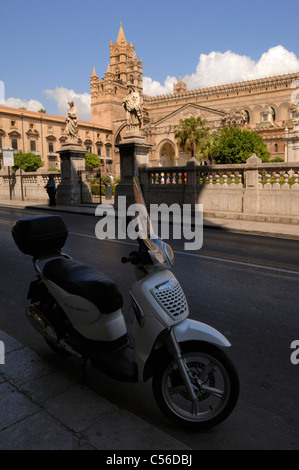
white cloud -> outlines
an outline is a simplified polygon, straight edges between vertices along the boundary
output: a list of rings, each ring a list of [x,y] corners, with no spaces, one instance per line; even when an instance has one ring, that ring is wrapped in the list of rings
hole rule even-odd
[[[185,75],[182,79],[187,85],[188,90],[196,89],[218,85],[267,77],[283,74],[291,73],[299,71],[299,60],[293,52],[286,50],[283,46],[279,45],[270,49],[262,55],[258,61],[256,62],[249,57],[239,55],[229,50],[223,53],[214,51],[208,54],[200,54],[199,61],[195,73],[189,75]],[[173,92],[173,83],[177,82],[177,78],[168,76],[163,85],[147,77],[144,77],[144,93],[153,96],[160,94],[167,94]]]
[[[78,111],[78,115],[79,119],[84,120],[90,121],[91,117],[91,106],[90,108],[91,100],[91,96],[87,92],[81,94],[77,93],[73,90],[71,90],[61,87],[57,87],[53,90],[43,90],[48,99],[52,99],[56,101],[59,112],[60,115],[65,116],[67,115],[68,105],[68,100],[73,100],[76,107]]]
[[[19,98],[16,98],[12,97],[5,100],[5,106],[16,108],[26,108],[27,110],[34,111],[38,111],[44,107],[40,101],[32,99],[30,100],[23,100]]]
[[[143,89],[145,94],[151,96],[163,95],[166,94],[173,93],[173,83],[177,83],[177,78],[175,77],[168,76],[165,80],[164,85],[161,85],[160,82],[152,80],[152,79],[148,77],[144,77],[143,80]]]

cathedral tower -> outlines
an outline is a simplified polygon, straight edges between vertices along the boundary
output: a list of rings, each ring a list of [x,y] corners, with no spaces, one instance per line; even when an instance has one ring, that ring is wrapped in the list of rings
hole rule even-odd
[[[92,121],[112,129],[113,125],[113,121],[125,118],[125,112],[122,106],[122,100],[127,96],[128,92],[127,85],[132,83],[138,91],[142,94],[143,88],[142,84],[143,82],[142,59],[137,59],[133,44],[128,42],[125,37],[121,22],[117,39],[115,43],[110,42],[110,60],[104,77],[100,80],[96,73],[95,67],[90,78],[91,94],[91,113]]]

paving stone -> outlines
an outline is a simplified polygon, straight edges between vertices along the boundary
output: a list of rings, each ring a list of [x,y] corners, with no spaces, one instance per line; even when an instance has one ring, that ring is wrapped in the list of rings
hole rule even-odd
[[[15,423],[19,422],[27,416],[35,413],[40,410],[40,407],[32,402],[32,401],[8,382],[0,383],[0,408],[1,412],[0,427],[1,430],[6,428]]]
[[[99,450],[157,450],[161,449],[166,450],[187,450],[189,448],[163,432],[153,427],[148,423],[134,415],[124,410],[115,409],[111,414],[105,415],[93,425],[86,429],[82,434],[87,437],[89,443]]]
[[[76,450],[80,448],[80,442],[78,438],[75,434],[71,433],[62,425],[56,421],[44,411],[41,411],[19,422],[0,432],[0,450],[7,450]]]
[[[64,372],[56,371],[51,373],[43,375],[21,385],[21,390],[25,392],[32,400],[40,404],[54,397],[76,385],[78,383],[77,380],[68,376]]]
[[[46,401],[43,405],[44,409],[48,411],[51,415],[56,417],[70,429],[74,431],[79,432],[83,430],[96,421],[103,415],[108,414],[114,411],[116,407],[83,385],[77,385],[53,398]]]
[[[19,386],[27,382],[49,373],[55,370],[53,366],[43,359],[41,358],[35,353],[27,348],[22,348],[24,349],[19,349],[8,352],[5,356],[5,365],[1,366],[1,370],[5,375],[9,376],[12,382],[17,386]]]

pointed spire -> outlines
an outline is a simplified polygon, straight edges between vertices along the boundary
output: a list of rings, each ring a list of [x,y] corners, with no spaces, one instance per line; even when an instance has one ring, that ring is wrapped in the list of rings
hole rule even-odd
[[[95,68],[95,66],[93,66],[93,71],[92,76],[97,76]]]
[[[122,26],[122,21],[120,21],[120,27],[117,40],[115,41],[120,45],[122,45],[126,43],[127,42],[126,40]]]
[[[111,67],[109,61],[108,64],[106,73],[110,73],[111,71]]]

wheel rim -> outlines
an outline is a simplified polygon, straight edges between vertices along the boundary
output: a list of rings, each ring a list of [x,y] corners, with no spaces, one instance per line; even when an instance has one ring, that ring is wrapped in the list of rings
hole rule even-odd
[[[184,360],[189,370],[192,384],[197,396],[195,401],[191,400],[179,372],[175,361],[174,360],[169,363],[164,372],[162,382],[162,391],[165,401],[170,409],[179,417],[189,421],[208,421],[219,415],[224,409],[228,403],[231,392],[231,385],[229,377],[225,367],[214,357],[206,353],[198,352],[190,352],[183,355]]]

